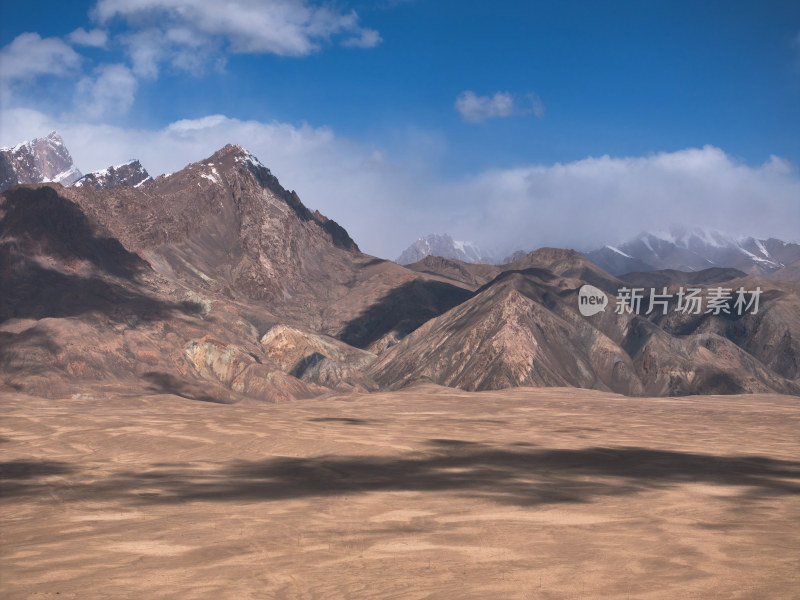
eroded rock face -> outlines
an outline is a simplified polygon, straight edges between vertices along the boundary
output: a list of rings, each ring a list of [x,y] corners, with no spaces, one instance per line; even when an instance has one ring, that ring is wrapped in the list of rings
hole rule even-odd
[[[334,338],[283,325],[275,325],[261,338],[260,342],[267,356],[280,366],[282,370],[302,380],[340,391],[373,391],[378,389],[377,384],[363,372],[376,358],[374,354],[350,346]]]
[[[185,347],[185,355],[189,363],[204,380],[217,380],[226,388],[248,397],[259,397],[272,401],[284,401],[296,398],[310,398],[327,391],[316,386],[307,384],[283,372],[273,362],[260,360],[258,354],[252,354],[244,348],[218,341],[208,335],[202,338],[188,342]]]
[[[27,184],[47,182],[55,182],[67,186],[78,180],[82,175],[75,165],[69,152],[59,134],[54,131],[44,138],[38,138],[21,143],[12,148],[0,148],[0,193],[18,184]]]

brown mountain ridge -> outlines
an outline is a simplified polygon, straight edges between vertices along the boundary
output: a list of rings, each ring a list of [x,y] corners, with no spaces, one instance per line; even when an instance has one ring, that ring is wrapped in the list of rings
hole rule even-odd
[[[576,386],[636,395],[759,392],[800,393],[798,295],[797,283],[748,277],[732,270],[697,275],[651,272],[620,281],[573,251],[543,248],[501,267],[429,257],[407,268],[363,253],[340,224],[309,209],[246,149],[230,145],[176,173],[128,185],[63,187],[55,183],[15,186],[0,198],[0,386],[49,397],[63,397],[78,393],[163,391],[212,402],[234,402],[247,398],[274,402],[341,391],[375,391],[426,381],[469,390],[498,389],[519,386]],[[613,304],[603,313],[584,318],[578,311],[577,291],[587,282],[611,296],[638,277],[641,287],[692,285],[762,287],[761,311],[751,315],[642,316],[614,313]]]

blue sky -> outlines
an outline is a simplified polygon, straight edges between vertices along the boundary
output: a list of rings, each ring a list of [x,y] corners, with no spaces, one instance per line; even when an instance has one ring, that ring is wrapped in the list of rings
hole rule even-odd
[[[435,230],[493,247],[581,246],[625,240],[642,230],[678,222],[719,228],[734,233],[795,238],[800,215],[800,4],[795,1],[749,2],[552,2],[388,0],[325,3],[310,0],[238,1],[101,0],[94,2],[3,3],[0,36],[3,115],[0,121],[0,144],[9,145],[58,128],[81,169],[87,172],[136,155],[153,174],[175,170],[231,141],[249,148],[307,203],[341,222],[366,251],[393,258],[416,237]],[[600,218],[611,222],[597,232]]]

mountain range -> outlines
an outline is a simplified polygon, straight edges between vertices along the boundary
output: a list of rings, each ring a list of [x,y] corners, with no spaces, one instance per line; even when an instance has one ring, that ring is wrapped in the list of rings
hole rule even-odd
[[[773,238],[765,239],[742,236],[734,236],[714,230],[697,227],[672,226],[668,231],[646,232],[620,245],[606,245],[601,248],[581,252],[591,262],[613,275],[667,269],[692,272],[714,267],[739,269],[750,274],[768,276],[800,260],[800,244],[788,242]],[[448,234],[431,234],[417,240],[402,253],[396,262],[406,265],[421,261],[427,256],[435,256],[477,264],[504,265],[520,259],[527,253],[521,249],[502,259],[481,250],[479,246],[471,242],[455,241]],[[791,272],[787,270],[776,276],[785,277]]]
[[[14,185],[0,196],[0,386],[54,398],[113,390],[127,393],[166,392],[209,402],[281,401],[342,391],[392,389],[424,381],[469,390],[498,389],[519,386],[575,386],[636,395],[673,395],[770,391],[800,395],[800,282],[764,278],[732,267],[687,271],[657,269],[616,277],[575,251],[546,248],[522,255],[501,266],[430,256],[406,266],[364,254],[341,225],[308,207],[247,150],[231,144],[173,174],[150,178],[136,161],[105,170],[68,187],[56,182]],[[677,309],[682,289],[689,286],[710,297],[719,289],[759,290],[759,308],[737,315],[731,297],[718,312],[685,313]],[[618,302],[620,289],[641,286],[643,306],[668,290],[670,298],[663,311],[633,312]],[[589,317],[581,312],[580,295],[588,284],[606,297],[607,309]],[[778,246],[764,246],[777,263]]]
[[[736,268],[753,275],[768,275],[800,259],[800,244],[785,242],[774,238],[764,239],[728,235],[718,231],[699,228],[673,227],[664,232],[644,232],[634,239],[616,247],[610,245],[584,254],[587,258],[610,273],[617,275],[630,272],[663,269],[672,269],[686,271],[697,271],[712,267]]]

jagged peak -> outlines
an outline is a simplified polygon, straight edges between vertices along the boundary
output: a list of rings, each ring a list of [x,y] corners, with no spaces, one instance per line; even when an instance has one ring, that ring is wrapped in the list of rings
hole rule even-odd
[[[131,159],[123,163],[105,168],[85,175],[72,184],[75,187],[83,187],[87,186],[97,189],[108,189],[123,186],[138,187],[152,180],[147,170],[143,167],[138,159]]]
[[[252,155],[249,151],[237,144],[233,144],[229,143],[212,154],[207,160],[213,160],[211,159],[220,160],[229,156],[239,156]]]
[[[262,187],[271,187],[276,184],[280,185],[277,179],[267,167],[254,155],[248,150],[237,144],[227,144],[205,159],[187,165],[186,169],[209,167],[219,167],[226,170],[243,166],[256,178]]]
[[[359,251],[358,247],[343,227],[317,211],[311,211],[305,206],[296,192],[283,187],[276,176],[248,150],[237,144],[227,144],[207,158],[190,164],[180,171],[169,175],[170,185],[180,185],[180,180],[188,177],[191,181],[207,185],[209,181],[214,185],[228,185],[230,174],[237,173],[241,176],[247,173],[258,186],[284,201],[300,219],[306,222],[312,221],[322,228],[336,246],[351,251]],[[161,176],[156,180],[164,184],[167,180],[167,176]]]
[[[25,149],[31,151],[39,143],[43,142],[58,146],[64,146],[63,138],[54,130],[45,136],[34,138],[20,142],[12,147],[4,147],[0,148],[0,151],[9,152],[18,152]]]

